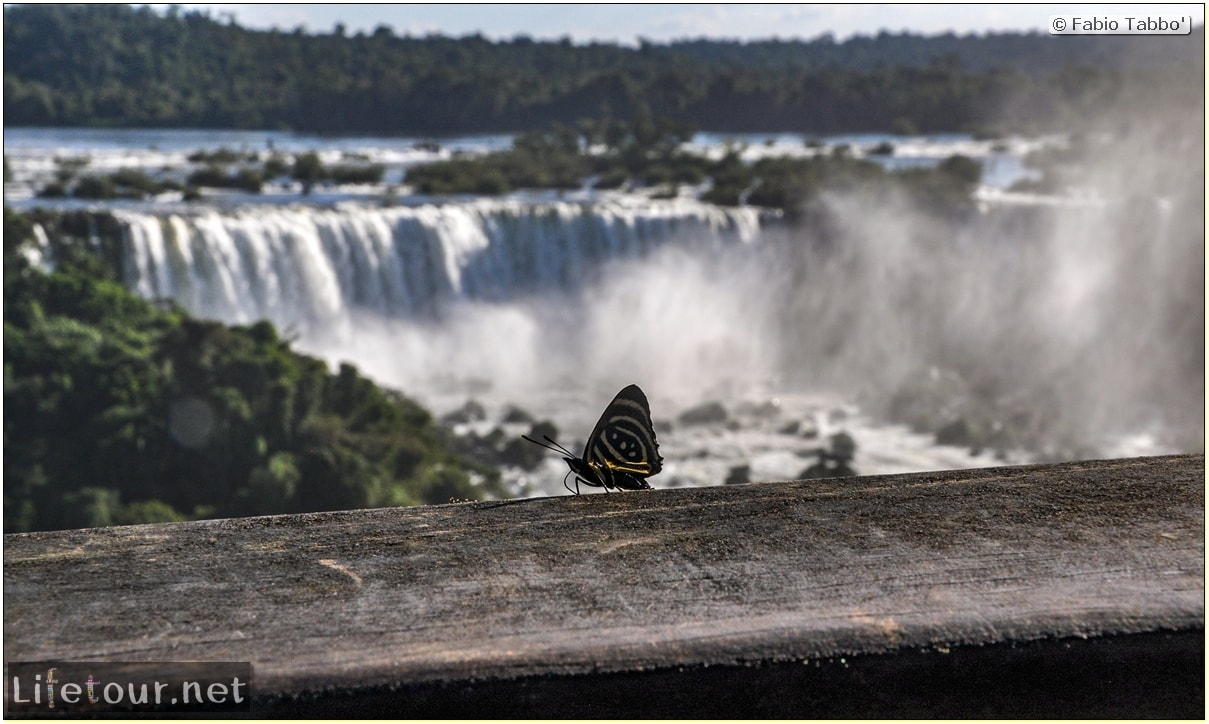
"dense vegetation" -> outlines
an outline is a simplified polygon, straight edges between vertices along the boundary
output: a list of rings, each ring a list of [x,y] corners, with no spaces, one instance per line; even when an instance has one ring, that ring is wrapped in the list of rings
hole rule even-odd
[[[338,132],[455,133],[526,130],[583,119],[631,118],[644,111],[715,131],[781,131],[819,133],[867,131],[920,132],[1055,128],[1121,96],[1178,87],[1197,99],[1203,89],[1203,28],[1190,37],[1052,37],[1036,34],[926,37],[885,33],[838,42],[826,36],[810,41],[727,42],[699,40],[628,48],[607,44],[575,45],[568,41],[539,42],[523,37],[496,43],[480,37],[400,37],[387,27],[349,37],[340,26],[330,33],[255,31],[172,7],[164,16],[144,6],[31,4],[4,7],[4,125],[269,128]]]
[[[735,146],[717,161],[684,151],[680,145],[693,135],[690,127],[668,120],[654,121],[641,117],[633,122],[580,120],[575,129],[559,125],[550,131],[533,131],[518,135],[511,149],[482,156],[429,163],[409,170],[405,181],[424,194],[500,194],[519,189],[575,189],[590,181],[596,188],[647,187],[657,195],[676,195],[680,184],[702,185],[701,199],[726,207],[747,204],[779,209],[792,218],[800,217],[822,190],[839,191],[852,190],[876,196],[894,189],[914,200],[920,208],[947,213],[970,208],[970,194],[982,175],[978,162],[960,155],[947,159],[936,168],[889,172],[877,163],[852,157],[846,145],[806,158],[772,157],[746,164]],[[893,153],[893,147],[887,145],[878,152]]]
[[[712,165],[707,159],[681,151],[679,147],[693,137],[693,129],[688,125],[665,119],[656,121],[644,113],[632,122],[579,120],[573,128],[556,123],[551,131],[528,131],[514,138],[512,149],[479,157],[464,157],[410,168],[405,181],[423,194],[475,193],[493,195],[524,188],[567,189],[580,188],[590,176],[596,188],[606,189],[617,188],[628,182],[650,185],[669,183],[701,183]]]
[[[111,274],[110,230],[97,228],[112,217],[80,214],[38,216],[55,243],[56,269],[48,275],[30,264],[31,218],[4,210],[4,526],[9,532],[217,517],[423,503],[501,494],[496,470],[452,453],[448,435],[424,409],[397,392],[378,388],[348,364],[333,375],[322,361],[295,353],[268,322],[238,328],[194,319],[177,308],[155,305],[131,295]],[[88,238],[101,239],[99,255]]]
[[[300,154],[291,159],[277,152],[235,152],[228,148],[210,152],[199,151],[189,155],[187,160],[196,165],[183,180],[171,178],[171,168],[150,174],[135,168],[125,168],[109,173],[83,173],[90,161],[86,158],[56,157],[55,179],[36,191],[41,198],[60,198],[69,197],[94,200],[143,199],[167,192],[181,192],[185,200],[201,199],[201,188],[233,189],[249,193],[260,193],[266,183],[295,181],[301,185],[304,193],[309,193],[316,184],[376,184],[382,181],[385,170],[383,165],[364,162],[330,165],[323,164],[315,152]]]

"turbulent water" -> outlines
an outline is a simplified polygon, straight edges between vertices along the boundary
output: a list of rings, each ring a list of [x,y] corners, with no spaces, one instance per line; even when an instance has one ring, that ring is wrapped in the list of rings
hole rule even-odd
[[[621,196],[589,203],[474,201],[414,207],[262,208],[183,215],[115,211],[125,228],[127,282],[147,298],[167,297],[204,316],[238,324],[267,318],[298,337],[303,347],[324,355],[350,358],[381,379],[427,397],[436,392],[513,393],[512,401],[524,400],[527,392],[569,379],[609,384],[632,377],[660,383],[714,384],[738,375],[753,380],[766,352],[768,331],[756,328],[765,320],[744,312],[746,288],[725,277],[727,261],[750,262],[771,214],[753,209],[724,209],[690,200],[658,201]]]
[[[508,404],[559,424],[567,445],[578,445],[613,392],[632,381],[643,385],[651,398],[667,461],[661,485],[711,484],[724,480],[733,467],[748,465],[752,480],[795,477],[816,460],[812,452],[828,444],[828,436],[844,430],[866,444],[861,473],[995,464],[993,458],[935,446],[930,437],[872,423],[839,394],[785,383],[779,337],[792,320],[776,308],[784,291],[770,286],[779,253],[770,236],[779,225],[777,215],[752,209],[724,209],[686,199],[657,201],[618,196],[592,203],[483,201],[385,208],[346,204],[338,208],[264,207],[182,214],[115,211],[125,230],[127,282],[144,297],[170,297],[200,315],[237,324],[267,318],[298,338],[300,347],[332,360],[351,360],[370,374],[445,412],[471,398],[486,404],[493,418],[477,425],[481,433],[496,423]],[[675,413],[709,400],[726,401],[728,425],[683,426],[672,422]],[[510,479],[518,492],[555,492],[561,479],[557,457],[537,475],[512,471]]]
[[[1000,455],[935,445],[934,438],[884,424],[903,392],[934,386],[960,419],[979,385],[995,387],[1061,433],[1078,430],[1078,441],[1091,455],[1160,452],[1165,424],[1185,421],[1162,407],[1178,402],[1189,355],[1155,354],[1180,327],[1178,299],[1198,282],[1184,265],[1197,251],[1175,233],[1162,204],[1141,208],[1152,227],[1146,246],[1122,241],[1114,218],[1093,202],[1052,210],[995,208],[956,238],[938,238],[942,230],[894,205],[871,210],[846,197],[827,200],[835,225],[826,242],[752,209],[726,210],[689,200],[659,201],[621,197],[590,203],[475,201],[413,207],[265,208],[169,215],[117,211],[126,231],[128,282],[146,297],[172,297],[199,314],[239,324],[267,317],[299,339],[300,347],[327,358],[353,361],[380,381],[400,387],[443,413],[472,397],[486,404],[493,418],[478,425],[485,432],[512,403],[560,425],[567,446],[578,445],[613,392],[632,381],[648,390],[667,461],[662,484],[715,484],[743,465],[752,480],[796,477],[835,433],[847,432],[859,445],[854,467],[862,473],[992,465],[1048,451],[1019,449]],[[556,458],[540,474],[512,474],[517,492],[553,492],[561,479]],[[687,426],[675,418],[687,408],[721,400],[728,415],[714,425]]]
[[[1033,459],[1203,450],[1204,348],[1203,171],[1106,153],[1081,170],[1097,184],[1083,193],[1045,197],[1010,193],[984,182],[978,214],[957,224],[922,211],[906,199],[823,194],[809,226],[791,225],[769,211],[718,208],[686,197],[659,201],[628,194],[519,195],[502,200],[223,201],[206,204],[118,204],[110,208],[123,226],[127,283],[145,298],[170,297],[199,315],[236,324],[269,318],[307,351],[332,361],[348,361],[444,414],[474,398],[487,408],[487,419],[459,426],[485,433],[514,405],[560,426],[562,443],[576,450],[611,396],[626,383],[641,384],[650,399],[665,465],[655,487],[799,477],[841,431],[857,444],[852,466],[860,474],[992,465]],[[554,455],[538,472],[507,471],[516,493],[557,493],[565,469]],[[1003,433],[995,450],[935,444],[939,422]],[[693,425],[682,413],[715,401],[724,411],[709,424]],[[1174,158],[1203,158],[1203,147],[1172,151]],[[930,432],[913,432],[893,420],[912,420]],[[528,431],[527,423],[503,424],[510,435]]]
[[[453,301],[505,302],[529,295],[577,288],[605,263],[639,257],[664,245],[689,241],[698,251],[752,240],[759,230],[759,213],[753,209],[725,210],[694,202],[653,204],[625,203],[624,199],[614,203],[580,204],[482,201],[417,207],[320,209],[301,207],[166,216],[116,211],[127,230],[127,279],[142,296],[172,298],[207,316],[239,324],[267,317],[307,335],[346,328],[355,316],[369,314],[385,319],[429,319]]]

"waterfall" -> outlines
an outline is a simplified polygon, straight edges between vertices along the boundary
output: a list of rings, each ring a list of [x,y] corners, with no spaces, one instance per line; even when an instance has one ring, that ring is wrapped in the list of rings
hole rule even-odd
[[[773,224],[753,208],[726,209],[687,199],[660,201],[626,197],[589,203],[484,199],[414,206],[252,207],[151,213],[115,209],[124,230],[126,283],[144,297],[171,297],[196,315],[241,324],[267,318],[297,341],[298,349],[332,361],[350,361],[372,377],[435,406],[461,404],[468,396],[547,405],[551,415],[569,409],[560,393],[605,399],[626,384],[639,383],[671,410],[710,400],[771,399],[793,393],[834,393],[885,419],[905,420],[934,431],[952,424],[1013,446],[1112,451],[1122,439],[1177,439],[1164,449],[1190,449],[1203,431],[1203,224],[1187,212],[1198,200],[1028,207],[1004,204],[958,224],[914,207],[911,199],[826,194],[814,225]],[[579,408],[578,426],[590,428],[595,412]],[[734,441],[711,440],[709,451]]]
[[[35,223],[32,228],[36,246],[27,246],[23,248],[23,255],[30,264],[46,272],[52,272],[55,266],[50,240],[43,226]]]
[[[751,209],[726,210],[685,199],[665,202],[536,203],[482,200],[416,207],[250,208],[227,213],[212,209],[190,214],[152,214],[123,210],[113,212],[124,226],[126,282],[146,298],[171,298],[196,314],[232,323],[248,323],[262,318],[306,334],[344,324],[351,313],[369,313],[384,319],[423,319],[451,301],[504,302],[542,291],[571,290],[592,279],[605,262],[639,257],[667,244],[720,245],[753,242],[760,228],[759,213]]]

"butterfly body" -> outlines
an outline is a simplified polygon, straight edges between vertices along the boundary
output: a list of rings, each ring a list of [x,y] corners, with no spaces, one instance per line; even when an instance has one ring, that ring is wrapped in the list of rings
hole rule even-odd
[[[660,455],[646,396],[637,385],[629,385],[620,391],[606,408],[588,439],[582,457],[576,457],[568,451],[551,448],[565,453],[564,460],[576,478],[576,495],[579,483],[608,490],[638,490],[652,488],[645,479],[660,472],[662,459]]]
[[[607,490],[616,489],[634,490],[651,488],[643,475],[637,472],[629,472],[611,467],[605,464],[597,464],[589,463],[585,459],[565,456],[564,459],[573,473],[577,476],[577,484],[581,482],[592,487],[600,487]]]

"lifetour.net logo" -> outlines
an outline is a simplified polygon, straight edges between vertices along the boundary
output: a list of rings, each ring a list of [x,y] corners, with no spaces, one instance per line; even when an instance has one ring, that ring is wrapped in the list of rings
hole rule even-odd
[[[23,662],[5,664],[5,717],[85,716],[110,712],[120,712],[126,714],[179,712],[215,713],[226,712],[250,712],[251,663],[247,662]]]

